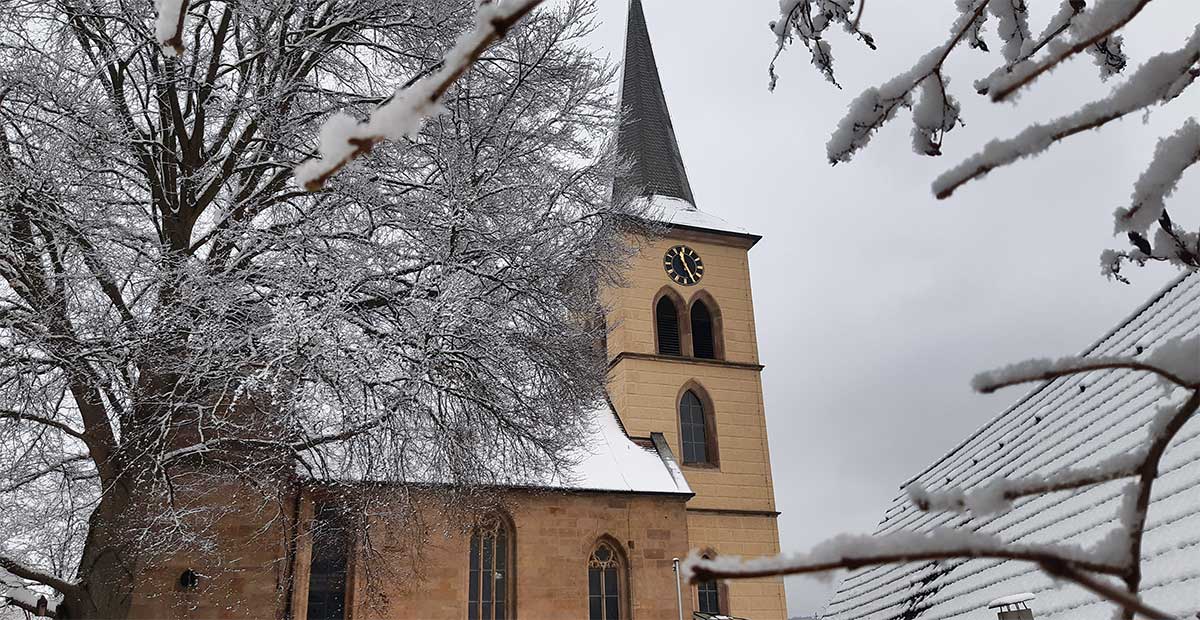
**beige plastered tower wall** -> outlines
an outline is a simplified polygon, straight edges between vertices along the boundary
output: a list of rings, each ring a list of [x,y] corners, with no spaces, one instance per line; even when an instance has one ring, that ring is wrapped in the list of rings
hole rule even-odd
[[[749,249],[758,238],[672,226],[660,239],[635,239],[639,249],[621,285],[602,290],[608,330],[609,390],[617,412],[631,437],[649,437],[652,432],[662,432],[676,455],[682,455],[678,401],[687,388],[697,391],[712,412],[718,456],[716,465],[683,465],[684,475],[696,495],[686,505],[690,547],[722,555],[754,556],[776,554],[779,550],[776,507],[774,498],[749,271]],[[654,305],[668,288],[687,304],[684,317],[694,301],[703,298],[716,313],[723,359],[711,360],[690,358],[690,342],[683,343],[683,356],[657,355]],[[735,616],[764,620],[787,617],[783,580],[776,578],[730,581],[726,585],[729,612]],[[666,250],[681,243],[695,249],[706,267],[701,281],[692,287],[675,284],[664,271],[663,258]],[[688,340],[688,328],[681,324],[681,340]]]

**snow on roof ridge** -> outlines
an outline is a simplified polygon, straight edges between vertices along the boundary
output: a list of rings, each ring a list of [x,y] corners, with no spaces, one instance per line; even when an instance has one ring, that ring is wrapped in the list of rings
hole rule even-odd
[[[1048,381],[1034,387],[1022,397],[1004,410],[984,423],[964,439],[919,473],[908,478],[901,484],[901,488],[905,487],[938,467],[949,457],[963,448],[978,436],[1009,415],[1054,381]],[[1174,278],[1111,329],[1081,352],[1079,356],[1085,356],[1093,352],[1101,345],[1138,317],[1164,298],[1169,292],[1185,280],[1194,275],[1200,276],[1200,272],[1188,271]]]
[[[634,197],[631,201],[634,205],[635,212],[641,212],[644,219],[669,225],[706,230],[721,233],[733,234],[744,237],[751,237],[757,240],[760,236],[709,213],[701,210],[692,203],[680,198],[659,194]]]

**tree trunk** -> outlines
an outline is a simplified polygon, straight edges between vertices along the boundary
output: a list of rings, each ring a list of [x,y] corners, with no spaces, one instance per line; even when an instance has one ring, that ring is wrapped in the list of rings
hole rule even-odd
[[[128,617],[138,568],[138,559],[135,547],[137,520],[131,499],[132,484],[127,479],[114,484],[110,492],[106,493],[90,518],[89,529],[79,566],[80,587],[77,593],[65,596],[57,618],[100,620],[123,619]]]

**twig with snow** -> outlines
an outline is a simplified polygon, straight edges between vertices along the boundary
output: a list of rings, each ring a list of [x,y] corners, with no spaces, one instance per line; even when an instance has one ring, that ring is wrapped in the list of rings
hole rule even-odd
[[[970,489],[953,488],[928,491],[917,484],[906,489],[915,506],[924,511],[969,511],[978,515],[1004,511],[1018,498],[1077,489],[1131,477],[1116,517],[1117,528],[1092,548],[1012,542],[975,531],[941,528],[928,532],[902,531],[876,536],[838,536],[803,554],[752,559],[730,558],[705,559],[694,552],[684,564],[685,575],[693,582],[715,579],[731,579],[800,574],[818,574],[877,565],[939,560],[984,558],[1032,562],[1053,577],[1073,582],[1119,607],[1122,619],[1131,620],[1137,614],[1157,620],[1165,620],[1172,617],[1140,600],[1142,544],[1152,489],[1165,451],[1184,424],[1200,409],[1200,336],[1167,340],[1146,356],[1145,361],[1119,357],[1094,358],[1070,357],[1054,360],[1031,360],[977,376],[972,385],[982,393],[1027,382],[1048,380],[1100,370],[1133,370],[1153,373],[1169,383],[1186,389],[1190,394],[1185,402],[1174,401],[1163,407],[1147,429],[1147,437],[1139,447],[1108,458],[1088,467],[1073,468],[1046,475],[1009,479],[1002,476]],[[1124,590],[1095,576],[1114,576],[1123,580]]]
[[[425,119],[440,111],[439,101],[444,94],[484,51],[504,36],[508,30],[544,0],[508,0],[480,4],[476,15],[474,28],[463,34],[445,56],[439,69],[397,92],[386,102],[375,109],[366,121],[360,122],[343,113],[336,114],[325,122],[320,132],[319,157],[304,162],[295,169],[296,182],[310,192],[318,190],[338,171],[355,159],[370,152],[376,145],[385,140],[411,137],[419,130]]]

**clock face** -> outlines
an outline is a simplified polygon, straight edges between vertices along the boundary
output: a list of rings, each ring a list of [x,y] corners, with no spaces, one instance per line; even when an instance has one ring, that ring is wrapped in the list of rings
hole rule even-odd
[[[664,268],[669,277],[678,284],[689,286],[697,284],[703,278],[704,266],[702,260],[696,251],[686,245],[679,245],[671,248],[664,254]]]

